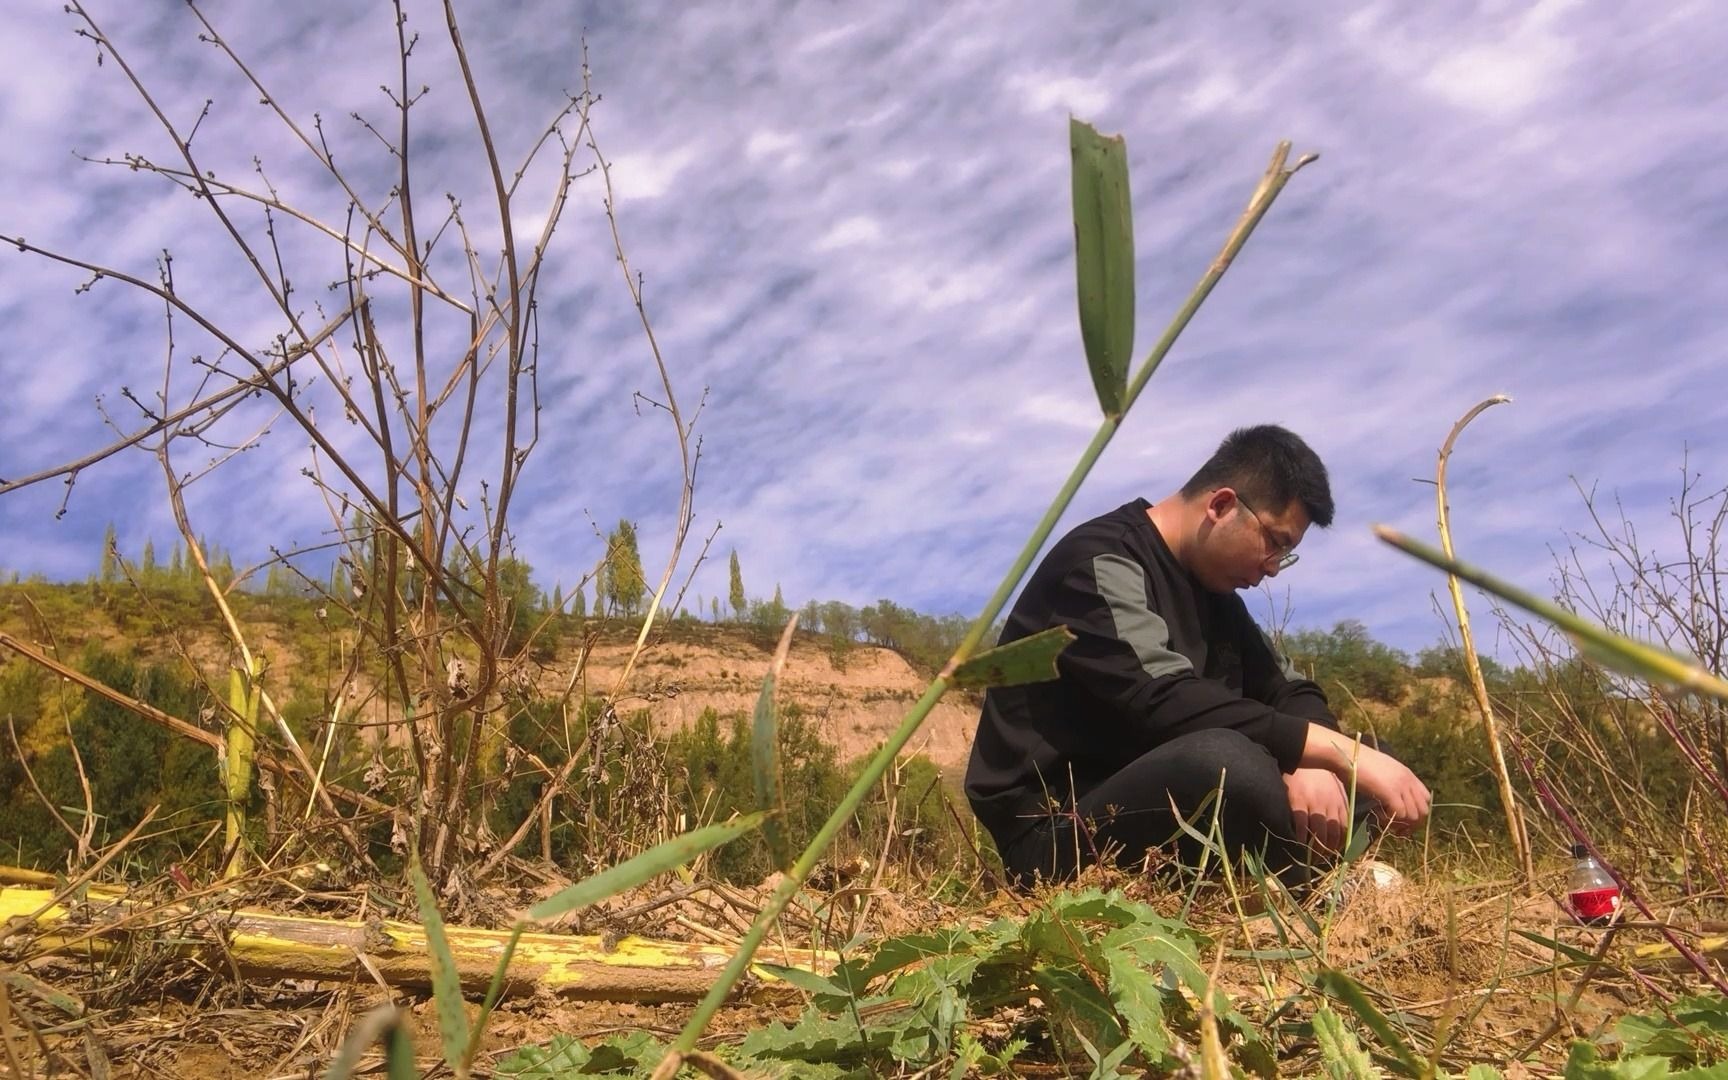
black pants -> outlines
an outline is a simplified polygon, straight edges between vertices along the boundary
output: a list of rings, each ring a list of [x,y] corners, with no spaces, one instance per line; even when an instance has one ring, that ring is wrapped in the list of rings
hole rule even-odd
[[[1079,798],[1078,805],[1035,821],[1022,833],[998,845],[1011,882],[1025,889],[1039,876],[1046,882],[1070,880],[1080,868],[1095,864],[1111,853],[1121,865],[1137,865],[1150,850],[1173,847],[1189,866],[1197,865],[1203,846],[1179,827],[1176,813],[1203,834],[1210,835],[1215,815],[1225,847],[1233,859],[1248,851],[1263,857],[1266,866],[1294,885],[1309,878],[1311,856],[1306,846],[1297,842],[1283,774],[1275,758],[1264,747],[1233,729],[1208,729],[1179,737],[1144,754]],[[1357,828],[1366,827],[1369,810],[1365,796],[1357,796]]]

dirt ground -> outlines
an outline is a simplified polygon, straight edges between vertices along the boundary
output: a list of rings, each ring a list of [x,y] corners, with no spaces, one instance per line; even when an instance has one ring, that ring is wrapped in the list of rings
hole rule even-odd
[[[1189,920],[1224,948],[1218,981],[1245,1015],[1264,1021],[1276,1003],[1295,997],[1280,1045],[1282,1075],[1314,1075],[1320,1066],[1313,1047],[1287,1026],[1312,1007],[1301,993],[1317,962],[1265,958],[1298,945],[1369,988],[1379,1008],[1425,1043],[1444,1042],[1451,1069],[1477,1060],[1495,1063],[1513,1075],[1553,1075],[1570,1039],[1595,1035],[1616,1016],[1647,1005],[1648,997],[1623,970],[1633,945],[1660,940],[1653,929],[1631,926],[1621,931],[1606,967],[1582,981],[1578,969],[1554,972],[1554,951],[1518,931],[1587,951],[1595,949],[1603,931],[1569,926],[1548,898],[1519,898],[1502,884],[1407,884],[1394,892],[1357,887],[1340,906],[1311,905],[1312,929],[1290,907],[1281,919],[1241,910],[1220,887],[1204,886],[1189,910]],[[344,986],[235,978],[216,957],[176,958],[136,941],[128,955],[103,968],[51,964],[32,973],[43,982],[101,1005],[82,1022],[53,1033],[44,1008],[14,988],[4,1032],[14,1058],[0,1058],[0,1075],[247,1078],[321,1077],[343,1039],[387,995],[367,979]],[[690,1002],[657,1003],[567,1000],[541,993],[508,996],[488,1027],[483,1062],[488,1065],[518,1048],[567,1034],[592,1040],[635,1030],[670,1039],[690,1015]],[[764,889],[676,897],[646,891],[608,901],[607,912],[651,909],[616,925],[604,910],[586,917],[587,926],[672,940],[717,940],[732,934]],[[855,893],[871,900],[862,929],[878,937],[1030,911],[1037,899],[1001,893],[971,898],[962,906],[939,903],[908,882]],[[729,1004],[710,1027],[709,1045],[734,1039],[777,1019],[793,1020],[802,1003],[795,995]],[[435,1066],[439,1042],[435,1013],[423,990],[390,995],[410,1012],[423,1068]],[[1130,895],[1174,916],[1185,904],[1181,894],[1117,876]],[[835,939],[851,936],[854,926],[831,925]]]

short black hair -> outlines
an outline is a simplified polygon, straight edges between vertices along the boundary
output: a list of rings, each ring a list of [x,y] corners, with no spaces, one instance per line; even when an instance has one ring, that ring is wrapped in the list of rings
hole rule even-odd
[[[1182,496],[1191,499],[1225,486],[1241,491],[1250,504],[1267,512],[1280,513],[1294,501],[1301,502],[1312,523],[1323,528],[1331,526],[1335,511],[1327,470],[1317,454],[1297,435],[1281,426],[1268,424],[1240,428],[1230,433],[1208,460],[1181,489]]]

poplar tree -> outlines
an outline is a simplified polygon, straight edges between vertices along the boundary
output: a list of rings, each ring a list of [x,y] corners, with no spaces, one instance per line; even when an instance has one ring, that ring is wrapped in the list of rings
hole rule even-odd
[[[646,590],[634,525],[626,519],[621,519],[616,530],[608,538],[608,566],[605,580],[607,601],[622,614],[633,617],[640,609]]]
[[[730,573],[729,602],[736,618],[742,619],[747,612],[747,600],[742,580],[737,552],[735,548],[731,551],[729,571]]]
[[[109,583],[117,581],[120,576],[117,547],[117,530],[111,521],[107,526],[102,543],[102,549],[99,567],[99,577],[102,582]]]

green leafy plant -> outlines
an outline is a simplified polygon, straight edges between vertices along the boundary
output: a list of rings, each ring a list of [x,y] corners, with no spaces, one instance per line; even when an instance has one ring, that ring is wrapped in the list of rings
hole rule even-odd
[[[1666,1057],[1647,1055],[1624,1057],[1611,1061],[1603,1061],[1594,1045],[1579,1040],[1572,1045],[1563,1073],[1564,1080],[1718,1080],[1726,1074],[1720,1066],[1684,1067],[1675,1072],[1673,1063]]]
[[[1328,1006],[1323,1005],[1316,1011],[1312,1022],[1324,1069],[1330,1080],[1367,1080],[1380,1074],[1352,1031],[1348,1030],[1340,1016]]]
[[[966,1026],[1002,1008],[1041,999],[1050,1017],[1044,1033],[1058,1048],[1090,1057],[1095,1075],[1107,1076],[1133,1058],[1150,1068],[1171,1068],[1176,1032],[1195,1038],[1199,1020],[1189,1000],[1206,1000],[1246,1058],[1262,1059],[1264,1050],[1251,1026],[1211,984],[1198,958],[1209,941],[1199,933],[1115,892],[1087,891],[1053,896],[1046,906],[1023,919],[1001,919],[979,930],[954,928],[887,939],[824,978],[772,969],[812,992],[812,1009],[793,1027],[772,1026],[749,1037],[739,1049],[746,1055],[866,1063],[887,1061],[919,1069],[989,1055],[1005,1066],[1024,1046],[1004,1056],[1013,1039],[988,1054]],[[868,1009],[869,1026],[857,1020]]]
[[[1093,1076],[1140,1075],[1179,1067],[1178,1040],[1198,1040],[1199,1014],[1193,1002],[1205,1002],[1237,1060],[1263,1073],[1271,1071],[1270,1054],[1254,1028],[1212,984],[1198,958],[1210,943],[1202,934],[1118,893],[1093,890],[1053,895],[1044,906],[1023,918],[1002,918],[978,929],[954,927],[881,939],[826,974],[766,964],[763,969],[810,994],[810,1004],[798,1021],[760,1027],[719,1052],[733,1065],[754,1075],[862,1077],[927,1070],[955,1076],[1006,1072],[1037,1043],[1042,1054],[1089,1060]],[[553,1079],[627,1067],[607,1045],[557,1040],[542,1047],[525,1049],[499,1065],[499,1074]],[[1015,1032],[988,1034],[983,1022],[1025,1007],[1037,998],[1049,1019]]]
[[[1392,1054],[1392,1062],[1404,1075],[1419,1076],[1425,1075],[1422,1062],[1388,1018],[1373,1002],[1360,984],[1341,972],[1329,968],[1322,970],[1316,982],[1316,988],[1328,996],[1345,1004]]]
[[[560,1035],[543,1046],[522,1048],[499,1061],[494,1069],[495,1075],[523,1080],[563,1080],[568,1077],[599,1075],[641,1075],[653,1066],[665,1053],[665,1046],[646,1032],[629,1032],[589,1045],[574,1037]]]
[[[1683,1064],[1704,1065],[1728,1061],[1728,999],[1719,994],[1703,994],[1679,998],[1659,1012],[1629,1014],[1617,1020],[1614,1031],[1621,1044],[1623,1056],[1657,1055]]]

